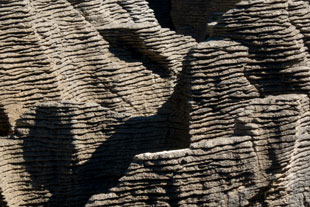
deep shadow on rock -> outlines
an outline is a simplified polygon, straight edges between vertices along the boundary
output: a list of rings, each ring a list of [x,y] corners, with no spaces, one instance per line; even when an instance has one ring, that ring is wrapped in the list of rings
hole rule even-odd
[[[166,28],[170,28],[168,29],[174,30],[174,28],[170,14],[171,12],[171,1],[169,0],[147,0],[148,3],[150,8],[153,9],[155,16],[161,26],[161,27]]]
[[[103,193],[107,193],[111,187],[117,186],[119,180],[126,172],[129,165],[135,155],[142,153],[184,148],[189,147],[188,122],[188,107],[182,95],[175,93],[183,93],[178,85],[176,91],[171,97],[154,115],[145,117],[133,117],[123,119],[123,122],[108,122],[104,123],[98,122],[105,137],[100,138],[101,141],[91,141],[93,137],[89,135],[83,146],[83,140],[79,140],[79,130],[88,120],[77,120],[77,118],[73,118],[78,111],[68,103],[52,105],[40,106],[35,109],[34,116],[34,124],[30,128],[29,136],[23,137],[24,141],[23,152],[27,171],[30,173],[34,190],[47,189],[51,195],[49,201],[45,206],[84,206],[90,197],[95,194]],[[81,153],[89,154],[90,158],[86,161],[80,162]],[[91,156],[87,150],[89,149],[95,149]],[[96,111],[96,106],[92,110]],[[107,108],[105,113],[109,113]]]
[[[0,105],[0,136],[8,136],[10,134],[11,130],[11,125],[10,125],[8,116],[4,109],[2,105]]]
[[[2,194],[2,190],[0,190],[0,207],[7,207],[8,206],[5,200],[3,195]]]

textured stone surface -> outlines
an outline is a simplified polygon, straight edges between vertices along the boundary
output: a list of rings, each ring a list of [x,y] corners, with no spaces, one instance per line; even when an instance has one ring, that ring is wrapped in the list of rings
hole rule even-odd
[[[245,76],[245,69],[249,60],[248,48],[236,42],[224,40],[215,40],[202,43],[192,50],[188,57],[189,61],[185,71],[185,79],[190,86],[189,97],[189,102],[191,106],[190,119],[190,134],[192,143],[202,141],[209,139],[217,139],[218,137],[232,135],[234,131],[235,120],[238,116],[238,112],[248,105],[250,100],[260,96],[258,91],[249,81]]]
[[[230,9],[234,8],[236,3],[241,0],[214,0],[210,1],[200,0],[184,0],[180,1],[176,0],[171,0],[171,15],[172,21],[177,32],[181,34],[190,35],[194,37],[198,41],[204,41],[208,37],[207,28],[207,24],[210,22],[216,21],[223,13]]]
[[[89,0],[0,0],[0,201],[0,207],[37,206],[95,207],[100,206],[271,206],[310,206],[309,157],[310,147],[309,54],[309,24],[310,4],[306,0],[201,1]],[[171,4],[171,19],[176,32],[164,27],[170,24],[169,10],[166,6],[159,14],[160,2],[167,5]],[[188,34],[193,37],[179,35]]]
[[[166,150],[174,147],[169,142],[169,133],[173,134],[173,131],[169,129],[168,116],[163,114],[146,117],[130,117],[130,114],[113,112],[96,104],[78,104],[77,103],[57,103],[41,104],[25,113],[16,123],[16,129],[13,137],[1,140],[5,143],[1,148],[2,155],[7,157],[3,162],[8,159],[10,164],[21,166],[18,172],[4,164],[1,172],[5,178],[1,181],[6,184],[3,188],[3,193],[8,200],[9,205],[26,205],[30,206],[40,204],[51,206],[79,206],[86,202],[88,197],[96,193],[106,192],[110,186],[116,185],[117,181],[125,172],[135,154]],[[17,157],[11,154],[7,155],[8,147],[20,152]],[[18,176],[25,184],[13,182]],[[31,200],[31,204],[27,203]]]
[[[112,188],[110,193],[103,195],[101,194],[93,196],[87,206],[106,206],[110,205],[133,206],[216,206],[236,206],[248,204],[247,200],[255,194],[261,184],[259,178],[256,158],[250,137],[225,137],[212,141],[208,141],[189,149],[174,151],[154,153],[147,153],[136,156],[134,161],[129,168],[129,172],[121,179],[118,187]],[[247,188],[243,185],[248,182]]]

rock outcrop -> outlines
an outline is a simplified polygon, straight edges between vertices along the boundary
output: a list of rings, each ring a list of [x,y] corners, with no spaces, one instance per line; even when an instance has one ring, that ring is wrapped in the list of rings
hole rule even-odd
[[[171,6],[171,20],[168,6],[160,13],[152,11],[147,3],[158,12],[159,2],[142,0],[14,0],[0,1],[0,176],[0,207],[33,206],[66,206],[70,207],[127,206],[310,206],[309,160],[310,144],[310,101],[309,22],[310,6],[307,0],[180,1],[159,1]]]
[[[1,153],[5,159],[1,169],[3,188],[3,194],[8,200],[9,206],[32,206],[36,205],[53,206],[81,206],[92,194],[106,192],[112,186],[117,184],[118,179],[125,173],[134,155],[145,152],[154,152],[172,149],[177,146],[170,141],[169,133],[173,134],[173,130],[168,129],[169,124],[168,115],[160,114],[148,117],[133,117],[127,113],[116,113],[95,103],[80,104],[67,102],[59,103],[40,104],[22,115],[17,121],[14,136],[2,140]],[[13,154],[7,152],[11,150],[21,153]],[[14,170],[14,165],[20,166],[18,171]],[[179,140],[179,147],[185,144]],[[13,181],[20,179],[22,183]]]
[[[215,21],[222,15],[227,11],[235,7],[235,4],[241,0],[214,0],[210,1],[198,0],[184,0],[180,1],[176,0],[171,0],[171,15],[172,21],[177,32],[181,34],[190,35],[194,37],[199,42],[203,41],[207,39],[209,35],[207,32],[208,28],[208,23]]]

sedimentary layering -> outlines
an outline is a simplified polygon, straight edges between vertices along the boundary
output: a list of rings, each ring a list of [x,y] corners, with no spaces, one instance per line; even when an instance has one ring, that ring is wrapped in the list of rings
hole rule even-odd
[[[95,207],[100,206],[303,206],[310,206],[310,127],[310,64],[309,60],[310,34],[310,6],[307,0],[245,0],[209,1],[95,0],[0,0],[0,201],[0,207],[39,206]],[[160,2],[168,6],[160,11]]]
[[[180,1],[176,0],[171,0],[171,18],[177,32],[183,34],[192,36],[199,41],[204,41],[208,37],[207,28],[207,23],[211,21],[216,21],[218,17],[219,17],[225,12],[230,9],[234,8],[236,3],[241,0],[214,0],[210,1],[198,0],[184,0]]]
[[[81,104],[67,102],[69,103],[57,103],[41,104],[23,114],[17,121],[14,136],[2,141],[0,154],[6,158],[2,163],[1,173],[5,176],[0,181],[4,184],[3,193],[8,200],[9,206],[25,206],[43,205],[54,206],[79,206],[86,202],[89,197],[95,193],[106,192],[111,186],[116,185],[118,180],[125,172],[135,154],[167,150],[174,147],[168,138],[171,131],[168,127],[168,117],[163,114],[146,117],[133,117],[127,113],[116,113],[95,103]],[[6,165],[7,160],[14,160],[14,165]],[[7,153],[11,151],[21,151],[19,155]],[[16,170],[16,165],[25,167]],[[17,178],[21,182],[14,182]]]

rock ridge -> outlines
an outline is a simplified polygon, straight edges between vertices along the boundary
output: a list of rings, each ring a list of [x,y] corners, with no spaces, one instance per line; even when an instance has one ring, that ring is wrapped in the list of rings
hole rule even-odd
[[[310,116],[309,85],[310,74],[309,55],[309,1],[301,0],[181,1],[165,1],[171,3],[171,21],[176,32],[159,24],[166,20],[154,13],[148,4],[158,4],[151,1],[139,0],[12,0],[0,2],[0,166],[0,207],[37,206],[95,207],[100,206],[270,206],[310,206],[309,164]]]

